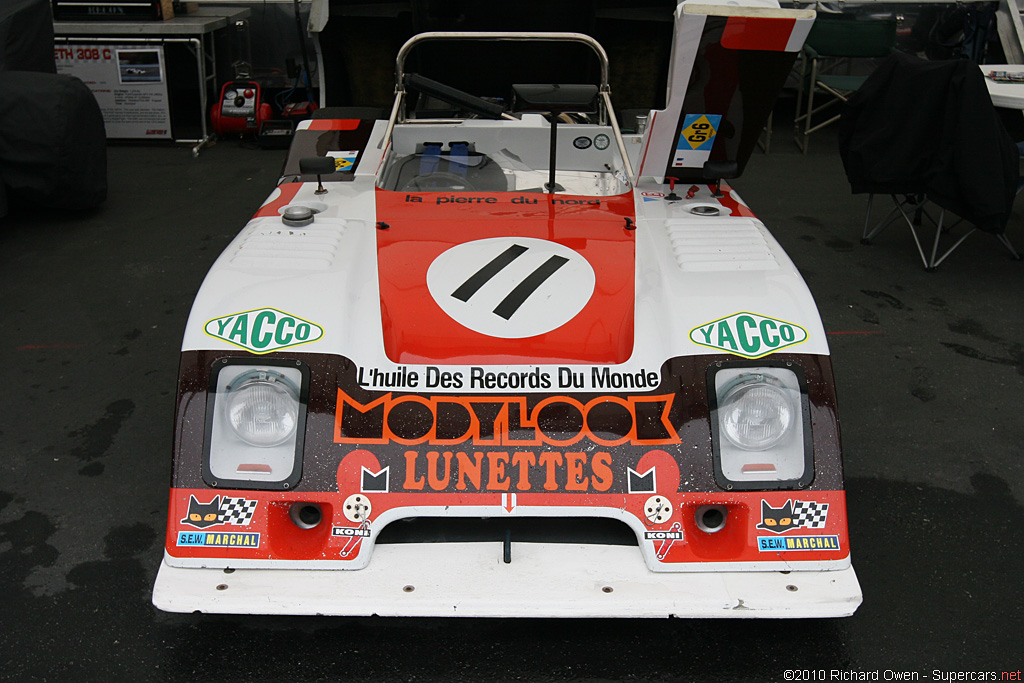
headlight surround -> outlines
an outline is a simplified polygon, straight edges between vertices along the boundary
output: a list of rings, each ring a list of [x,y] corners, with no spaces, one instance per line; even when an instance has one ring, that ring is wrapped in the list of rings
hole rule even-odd
[[[708,369],[708,392],[711,411],[712,440],[716,480],[723,488],[744,490],[801,488],[813,481],[813,460],[809,405],[803,372],[798,364],[760,360],[751,362],[717,363]]]
[[[250,489],[291,489],[300,480],[309,382],[309,368],[299,361],[268,359],[229,359],[217,360],[213,365],[207,399],[206,433],[203,463],[203,479],[211,486]]]

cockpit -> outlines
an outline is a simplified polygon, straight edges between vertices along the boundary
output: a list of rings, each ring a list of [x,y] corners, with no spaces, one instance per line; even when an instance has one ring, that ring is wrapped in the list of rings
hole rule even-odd
[[[378,179],[378,188],[400,192],[480,192],[559,193],[597,197],[619,195],[631,190],[632,171],[608,97],[606,57],[597,42],[579,34],[553,34],[561,39],[586,43],[596,51],[602,64],[602,84],[514,84],[508,98],[502,102],[485,99],[403,70],[405,56],[417,41],[449,36],[422,34],[405,45],[397,60],[398,88],[385,139],[387,149]],[[536,40],[535,34],[500,34],[500,40]]]
[[[608,126],[580,123],[559,126],[554,157],[556,161],[555,186],[550,188],[550,123],[538,114],[524,114],[520,120],[496,122],[473,118],[457,122],[412,121],[395,126],[390,150],[379,178],[379,188],[405,192],[550,192],[589,196],[612,196],[629,192],[631,185],[613,143],[613,133]]]

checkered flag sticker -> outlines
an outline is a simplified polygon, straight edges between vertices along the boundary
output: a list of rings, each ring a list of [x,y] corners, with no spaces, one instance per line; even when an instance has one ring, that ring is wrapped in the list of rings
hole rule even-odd
[[[249,500],[242,498],[235,498],[223,496],[219,510],[218,523],[242,526],[248,525],[251,521],[259,500]]]
[[[809,501],[805,501],[793,500],[793,521],[794,525],[805,528],[816,529],[823,528],[826,526],[829,504]]]

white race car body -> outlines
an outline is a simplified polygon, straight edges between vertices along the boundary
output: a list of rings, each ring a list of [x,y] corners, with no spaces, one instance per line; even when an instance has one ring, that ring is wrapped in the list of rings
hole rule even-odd
[[[725,183],[688,181],[715,165],[715,135],[727,136],[729,111],[696,111],[678,91],[692,80],[697,51],[677,46],[669,105],[641,135],[622,137],[613,116],[557,126],[555,189],[550,192],[551,123],[535,112],[497,119],[405,119],[401,92],[390,122],[326,117],[304,122],[295,141],[335,160],[336,172],[317,180],[292,169],[213,267],[195,301],[183,345],[166,553],[153,595],[158,607],[173,611],[354,615],[815,617],[851,615],[862,598],[850,561],[835,395],[826,339],[813,299],[789,258],[741,199]],[[721,45],[744,40],[736,8],[680,7],[676,35],[713,36]],[[814,14],[755,9],[746,41],[783,20],[794,26],[778,46],[735,49],[787,53],[799,49]],[[675,195],[663,182],[670,173],[684,180]]]

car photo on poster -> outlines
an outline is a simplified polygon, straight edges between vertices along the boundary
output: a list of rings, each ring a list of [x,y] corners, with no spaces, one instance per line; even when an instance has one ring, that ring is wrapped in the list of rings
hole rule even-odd
[[[120,83],[161,83],[163,78],[160,50],[134,49],[132,50],[117,50],[116,54],[119,72]]]

